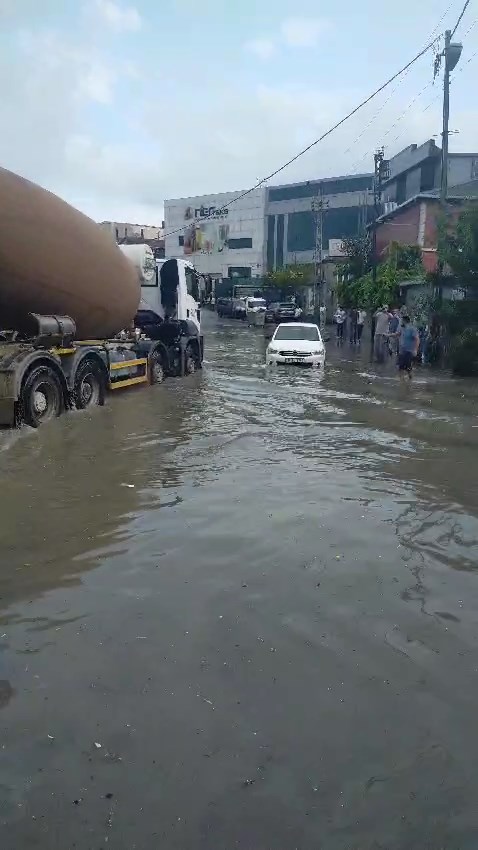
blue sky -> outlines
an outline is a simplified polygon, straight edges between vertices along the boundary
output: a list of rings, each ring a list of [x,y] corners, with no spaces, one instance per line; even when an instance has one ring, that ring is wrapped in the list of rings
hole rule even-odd
[[[464,1],[431,0],[392,2],[388,0],[344,0],[336,4],[308,0],[241,0],[131,0],[0,0],[2,112],[0,163],[48,187],[95,218],[158,223],[164,198],[246,188],[273,170],[335,122],[456,19]],[[387,155],[441,132],[440,84],[432,85],[433,53],[428,53],[411,71],[332,136],[284,172],[275,183],[371,170],[374,148],[385,143]],[[478,114],[475,103],[478,39],[478,11],[472,2],[457,35],[464,40],[463,56],[453,80],[451,126],[460,132],[450,138],[452,150],[478,150]]]

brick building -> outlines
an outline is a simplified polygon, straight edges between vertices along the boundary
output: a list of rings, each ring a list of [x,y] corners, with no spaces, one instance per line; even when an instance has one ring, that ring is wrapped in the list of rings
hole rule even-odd
[[[421,248],[423,265],[427,272],[436,271],[438,263],[437,248],[439,219],[443,214],[443,208],[437,191],[418,194],[377,218],[377,257],[379,262],[385,260],[390,244],[394,242],[404,245],[416,245]],[[448,194],[446,212],[453,219],[457,219],[465,204],[478,202],[478,180],[474,180],[455,188]]]

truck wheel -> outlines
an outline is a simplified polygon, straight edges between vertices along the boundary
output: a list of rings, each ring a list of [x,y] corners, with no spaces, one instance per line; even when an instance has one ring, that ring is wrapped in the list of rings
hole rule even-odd
[[[165,373],[163,358],[159,351],[155,351],[149,359],[149,363],[148,367],[149,371],[149,379],[151,385],[161,384],[164,381]]]
[[[22,418],[23,422],[35,429],[45,422],[59,416],[64,411],[64,401],[62,385],[60,379],[53,369],[46,365],[42,365],[32,369],[28,374],[25,380],[20,394]]]
[[[80,363],[75,375],[74,383],[73,396],[76,409],[85,409],[90,407],[104,404],[104,383],[103,376],[99,367],[92,359],[86,359]]]
[[[195,351],[191,345],[188,345],[186,349],[185,356],[185,375],[193,374],[197,368],[197,355]]]

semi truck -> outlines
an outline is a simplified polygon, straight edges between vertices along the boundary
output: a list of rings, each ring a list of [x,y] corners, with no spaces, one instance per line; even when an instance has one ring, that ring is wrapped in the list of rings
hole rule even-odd
[[[202,367],[204,349],[200,323],[199,278],[192,264],[179,258],[156,261],[148,245],[117,245],[96,223],[51,193],[9,171],[0,168],[0,329],[0,415],[0,425],[12,427],[24,424],[36,427],[70,409],[81,409],[104,404],[107,393],[139,385],[158,384],[168,375],[182,376]]]

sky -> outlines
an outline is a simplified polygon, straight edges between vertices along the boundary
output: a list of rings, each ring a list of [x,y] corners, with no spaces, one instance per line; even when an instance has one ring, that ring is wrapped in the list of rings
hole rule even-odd
[[[463,0],[360,0],[337,1],[305,0],[147,0],[0,0],[0,68],[1,102],[0,164],[55,192],[94,219],[161,224],[164,199],[248,188],[283,164],[329,128],[416,55],[419,50],[454,24],[463,6]],[[386,156],[433,136],[440,145],[441,119],[441,79],[433,83],[433,51],[429,51],[409,71],[339,129],[272,180],[270,184],[372,171],[374,150],[384,144]],[[478,1],[472,0],[454,39],[463,41],[463,55],[452,77],[450,150],[478,152],[478,114],[475,83],[478,64]]]

